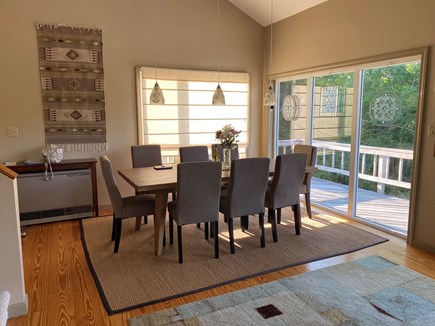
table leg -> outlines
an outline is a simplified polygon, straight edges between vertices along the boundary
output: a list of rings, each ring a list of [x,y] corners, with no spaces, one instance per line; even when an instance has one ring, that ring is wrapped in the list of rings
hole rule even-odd
[[[166,210],[168,201],[168,191],[164,190],[161,190],[155,193],[155,208],[154,223],[155,245],[155,255],[159,257],[162,253],[163,245],[163,237],[164,233],[165,225]]]

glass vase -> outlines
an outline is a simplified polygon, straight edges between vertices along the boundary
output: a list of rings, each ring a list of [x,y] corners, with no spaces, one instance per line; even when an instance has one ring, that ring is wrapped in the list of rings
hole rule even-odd
[[[231,165],[231,148],[229,147],[224,147],[223,150],[223,168],[226,169],[230,169]]]

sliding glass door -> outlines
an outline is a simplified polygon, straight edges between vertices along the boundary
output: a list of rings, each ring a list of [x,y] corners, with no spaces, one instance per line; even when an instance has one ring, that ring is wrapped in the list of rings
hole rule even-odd
[[[421,66],[422,55],[416,55],[373,62],[366,62],[330,71],[311,71],[305,75],[289,76],[277,80],[277,107],[275,111],[275,154],[291,153],[293,145],[297,143],[312,144],[318,148],[317,165],[319,171],[313,176],[311,196],[312,204],[328,208],[352,218],[356,218],[406,236],[408,229],[408,224],[412,194],[414,150],[419,117]]]
[[[346,214],[348,210],[348,194],[350,163],[350,150],[352,130],[352,110],[353,96],[354,92],[353,87],[354,76],[353,72],[345,72],[323,76],[315,76],[313,93],[314,97],[313,106],[314,108],[312,118],[313,123],[312,136],[312,145],[318,147],[318,152],[317,165],[322,167],[317,176],[315,187],[324,194],[318,201],[319,204],[331,207]]]
[[[408,214],[409,210],[415,136],[420,74],[420,61],[409,61],[405,63],[387,66],[381,66],[363,70],[362,75],[361,131],[359,141],[359,158],[358,189],[356,193],[356,216],[371,222],[385,226],[395,231],[406,234],[408,226]]]

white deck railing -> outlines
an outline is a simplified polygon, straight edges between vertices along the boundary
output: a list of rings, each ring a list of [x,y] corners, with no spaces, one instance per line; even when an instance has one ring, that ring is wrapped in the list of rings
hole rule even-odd
[[[390,185],[410,189],[411,183],[403,180],[404,161],[412,161],[413,157],[413,150],[408,150],[366,146],[360,146],[360,155],[361,159],[359,169],[358,177],[364,180],[368,180],[377,183],[377,188],[378,192],[384,192],[385,185]],[[345,166],[345,153],[350,153],[350,144],[346,144],[320,141],[313,141],[313,146],[318,147],[318,158],[316,166],[321,170],[339,174],[349,176],[349,171]],[[291,146],[297,143],[303,143],[303,140],[282,140],[278,142],[278,146],[283,148],[283,153],[287,153],[287,147]],[[397,171],[391,171],[391,159],[398,159],[399,163],[397,167]],[[374,157],[371,163],[371,170],[367,158],[370,156]],[[336,157],[339,156],[339,164],[336,164]],[[331,159],[326,160],[329,154]],[[397,176],[393,179],[391,175]],[[330,163],[328,166],[326,162]],[[369,174],[367,171],[371,171]]]

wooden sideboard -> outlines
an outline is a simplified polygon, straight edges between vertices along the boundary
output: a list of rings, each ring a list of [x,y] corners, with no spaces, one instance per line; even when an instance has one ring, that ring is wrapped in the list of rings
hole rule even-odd
[[[92,194],[93,216],[99,216],[98,201],[97,183],[96,172],[96,166],[97,160],[93,158],[85,158],[83,159],[66,159],[58,163],[52,163],[53,172],[62,171],[90,170],[91,174]],[[24,174],[30,174],[41,173],[45,172],[45,167],[44,163],[33,163],[27,164],[23,162],[20,162],[15,165],[7,167],[19,175]]]

